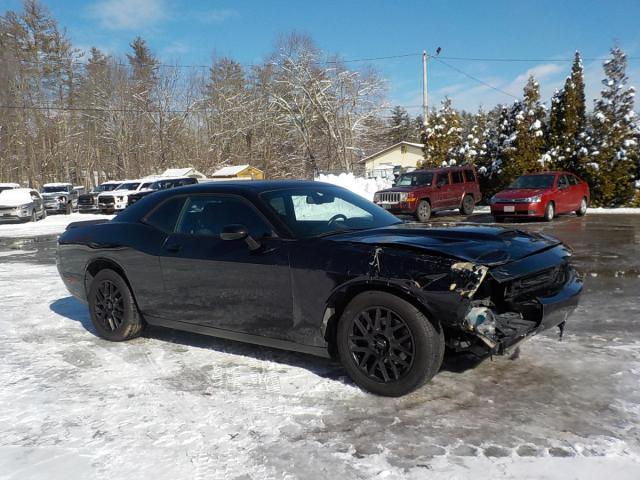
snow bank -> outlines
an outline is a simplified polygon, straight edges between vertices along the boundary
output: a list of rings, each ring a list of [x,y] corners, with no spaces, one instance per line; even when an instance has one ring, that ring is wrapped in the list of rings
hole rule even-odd
[[[392,187],[392,183],[390,180],[379,178],[369,178],[357,177],[352,173],[342,173],[338,175],[332,174],[320,174],[315,180],[340,186],[349,190],[371,201],[375,192],[381,190]]]
[[[591,214],[640,214],[640,208],[625,208],[627,207],[611,208],[594,207],[592,208],[588,208],[587,212]]]
[[[32,236],[39,236],[59,234],[63,232],[69,223],[80,221],[103,219],[111,219],[114,215],[85,214],[75,213],[70,215],[51,215],[43,220],[33,223],[0,223],[0,238],[10,238]]]

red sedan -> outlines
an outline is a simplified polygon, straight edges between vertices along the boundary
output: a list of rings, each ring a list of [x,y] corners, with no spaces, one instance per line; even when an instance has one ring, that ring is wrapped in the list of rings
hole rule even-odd
[[[492,214],[497,222],[502,222],[507,217],[540,217],[550,222],[557,214],[574,212],[579,216],[585,215],[590,197],[588,184],[572,173],[564,172],[541,172],[518,177],[510,186],[494,195],[490,201]]]

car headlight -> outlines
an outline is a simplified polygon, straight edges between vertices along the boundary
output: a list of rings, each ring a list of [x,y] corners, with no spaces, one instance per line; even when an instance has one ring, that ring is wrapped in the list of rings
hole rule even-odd
[[[379,193],[375,193],[373,199],[374,203],[378,203],[380,200],[380,195]]]
[[[407,200],[407,198],[408,194],[406,192],[402,192],[399,194],[399,198],[401,202],[403,202]]]
[[[527,203],[539,203],[541,200],[541,195],[537,195],[535,196],[529,197],[523,200]]]

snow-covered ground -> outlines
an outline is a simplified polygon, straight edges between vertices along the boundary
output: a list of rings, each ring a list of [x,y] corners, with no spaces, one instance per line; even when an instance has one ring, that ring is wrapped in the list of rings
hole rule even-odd
[[[114,215],[88,214],[74,213],[69,215],[50,215],[46,218],[37,222],[19,223],[0,223],[0,238],[10,238],[43,235],[50,235],[62,233],[70,222],[101,219],[111,219]]]
[[[382,479],[567,479],[637,479],[640,468],[640,308],[640,242],[640,222],[635,217],[595,216],[548,224],[522,225],[556,235],[571,242],[578,267],[588,275],[581,304],[570,320],[563,342],[558,342],[553,331],[526,341],[517,359],[500,357],[480,363],[450,355],[435,380],[415,393],[399,399],[380,398],[365,393],[352,385],[339,365],[328,360],[163,329],[149,330],[144,337],[125,343],[109,343],[96,337],[85,306],[69,296],[58,277],[51,249],[21,240],[0,241],[0,479],[179,479],[323,479],[327,478]]]

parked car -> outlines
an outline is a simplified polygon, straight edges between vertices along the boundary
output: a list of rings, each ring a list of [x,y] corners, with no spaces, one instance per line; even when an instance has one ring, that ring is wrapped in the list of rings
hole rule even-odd
[[[524,175],[519,177],[505,189],[494,195],[490,200],[491,212],[497,222],[502,222],[507,217],[538,217],[550,222],[556,215],[574,212],[580,217],[586,214],[590,199],[589,185],[572,173],[551,171]]]
[[[139,191],[128,196],[128,205],[131,205],[148,195],[156,191],[190,185],[198,183],[197,178],[187,177],[178,177],[174,178],[165,178],[154,181],[147,189]]]
[[[97,198],[99,208],[102,213],[112,213],[124,210],[128,204],[128,196],[137,192],[148,189],[153,182],[153,180],[129,180],[123,182],[110,192],[100,193]]]
[[[0,191],[0,222],[5,221],[23,221],[25,220],[35,222],[46,217],[46,212],[41,195],[35,190],[28,188],[12,188]]]
[[[432,228],[417,223],[408,224],[356,194],[334,185],[304,181],[255,181],[200,184],[157,192],[139,201],[112,220],[72,223],[58,241],[57,266],[68,291],[87,305],[97,334],[106,339],[120,342],[140,335],[146,323],[339,359],[354,382],[374,394],[401,396],[419,387],[437,373],[446,347],[482,354],[501,354],[527,337],[555,326],[562,326],[576,306],[583,285],[570,264],[570,252],[561,242],[546,235],[479,225]]]
[[[463,166],[423,170],[417,170],[407,173],[401,174],[392,188],[376,192],[374,196],[374,203],[396,215],[411,215],[421,222],[425,222],[429,220],[433,212],[444,210],[459,209],[462,214],[469,215],[473,212],[475,205],[482,199],[476,173],[472,166]]]
[[[119,186],[123,181],[107,181],[97,186],[94,190],[89,193],[81,194],[78,200],[78,208],[81,213],[97,212],[100,211],[97,199],[99,194],[103,192],[110,192]]]
[[[44,201],[45,210],[49,213],[53,213],[62,212],[66,214],[70,214],[77,209],[79,194],[77,190],[76,191],[71,183],[49,183],[44,185],[43,186],[41,195]]]
[[[0,183],[0,192],[4,191],[5,190],[21,188],[19,184],[15,183]]]

